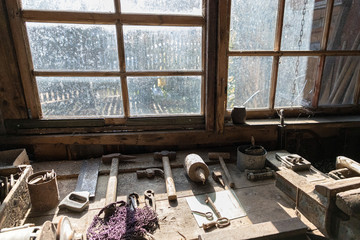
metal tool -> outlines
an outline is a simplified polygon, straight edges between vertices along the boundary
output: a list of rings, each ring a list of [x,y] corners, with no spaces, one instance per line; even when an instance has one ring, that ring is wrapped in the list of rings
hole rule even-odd
[[[168,196],[168,200],[172,201],[173,200],[177,200],[177,196],[176,191],[171,169],[170,162],[171,161],[176,159],[176,152],[162,151],[160,152],[155,152],[154,155],[154,159],[157,160],[162,160],[164,172],[165,183]]]
[[[82,212],[89,204],[89,198],[95,197],[95,194],[98,176],[99,162],[98,160],[83,160],[82,164],[78,178],[77,184],[75,190],[64,198],[60,203],[58,207],[61,209],[65,208],[71,211]]]
[[[139,203],[139,196],[138,194],[134,192],[134,193],[129,194],[128,198],[130,207],[133,211],[134,210],[138,207]]]
[[[205,213],[197,211],[192,211],[192,213],[194,213],[204,217],[209,220],[213,220],[213,213],[211,212],[205,212]]]
[[[156,211],[155,192],[151,189],[149,189],[144,192],[145,205],[149,207],[153,208],[154,211]]]
[[[137,178],[139,179],[147,177],[148,178],[154,178],[155,176],[164,177],[164,171],[162,169],[158,168],[148,168],[150,169],[140,170],[136,171]]]
[[[216,207],[214,203],[208,195],[206,195],[205,203],[209,205],[214,212],[218,219],[216,221],[216,225],[218,228],[222,228],[227,226],[230,225],[230,220],[228,218],[224,217],[222,217],[220,212]]]
[[[213,171],[212,173],[212,177],[214,181],[218,183],[224,188],[225,188],[225,184],[223,179],[222,177],[222,173],[219,171]]]
[[[225,163],[224,159],[228,160],[229,158],[230,160],[230,153],[224,152],[209,152],[208,155],[209,159],[218,159],[223,170],[228,181],[229,186],[232,188],[236,187],[235,186],[235,184],[233,180]]]

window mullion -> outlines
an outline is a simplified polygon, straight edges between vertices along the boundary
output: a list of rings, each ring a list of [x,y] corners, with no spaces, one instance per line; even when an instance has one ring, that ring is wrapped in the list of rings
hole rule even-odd
[[[285,8],[285,0],[279,0],[278,5],[278,13],[276,27],[275,33],[274,50],[275,52],[280,51],[281,47],[281,43],[282,33],[284,14]],[[277,84],[278,73],[279,63],[280,56],[274,56],[273,58],[273,62],[271,76],[271,81],[269,99],[269,105],[270,109],[274,109],[276,92]]]
[[[118,53],[119,63],[120,73],[122,74],[126,72],[125,53],[124,46],[123,29],[123,25],[120,21],[119,18],[116,23],[117,40],[118,46]],[[121,75],[121,86],[122,96],[124,111],[125,118],[127,118],[130,116],[129,101],[127,82],[127,79],[125,75]],[[121,17],[121,8],[120,1],[118,0],[114,0],[115,6],[116,15],[120,17]]]
[[[327,49],[327,45],[329,36],[331,21],[332,13],[334,4],[334,0],[328,0],[327,2],[325,19],[324,28],[321,44],[320,48],[324,51]],[[326,58],[325,54],[320,57],[320,61],[318,71],[318,77],[316,80],[314,90],[314,94],[312,100],[312,107],[316,109],[318,106],[321,89],[321,82]]]

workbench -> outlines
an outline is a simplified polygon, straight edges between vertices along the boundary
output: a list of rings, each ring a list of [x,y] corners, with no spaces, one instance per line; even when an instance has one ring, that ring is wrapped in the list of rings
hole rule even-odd
[[[208,165],[211,171],[217,170],[222,171],[221,167],[218,161],[209,160],[207,156],[209,151],[218,151],[230,150],[231,160],[227,165],[235,183],[234,192],[241,203],[247,215],[244,217],[232,220],[230,226],[222,229],[214,229],[210,232],[227,235],[227,239],[231,239],[231,229],[237,229],[248,228],[249,232],[241,231],[245,234],[261,234],[262,230],[267,229],[284,237],[291,231],[297,231],[296,226],[291,226],[291,221],[300,219],[307,227],[309,231],[317,231],[316,227],[303,217],[298,218],[292,201],[275,186],[275,179],[262,180],[254,182],[247,180],[244,172],[240,172],[236,166],[236,153],[235,149],[202,149],[194,151],[177,151],[176,161],[171,162],[172,169],[178,198],[176,202],[168,202],[164,180],[161,176],[150,179],[137,179],[136,170],[156,167],[161,169],[162,163],[153,159],[153,153],[143,154],[135,154],[136,159],[119,162],[119,170],[117,192],[117,200],[127,201],[128,194],[135,192],[140,193],[140,207],[144,206],[143,192],[148,189],[155,190],[156,208],[160,225],[153,236],[157,239],[198,239],[198,236],[205,233],[197,224],[186,201],[186,197],[225,190],[209,176],[205,185],[192,182],[185,173],[183,162],[187,154],[194,153],[199,154]],[[95,216],[105,205],[105,197],[110,166],[101,163],[100,165],[95,199],[91,201],[88,209],[81,213],[76,213],[56,208],[47,212],[30,212],[25,222],[41,225],[48,220],[56,223],[62,215],[69,217],[74,230],[84,234]],[[77,178],[82,161],[48,161],[46,162],[36,162],[31,165],[35,172],[54,169],[57,175],[59,190],[60,200],[74,190],[77,182]],[[240,239],[239,230],[232,239]]]

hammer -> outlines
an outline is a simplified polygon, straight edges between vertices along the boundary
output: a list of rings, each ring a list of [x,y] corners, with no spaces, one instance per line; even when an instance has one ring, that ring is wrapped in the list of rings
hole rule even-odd
[[[226,160],[230,159],[230,153],[224,152],[209,152],[208,155],[209,159],[216,160],[218,159],[223,170],[228,181],[230,187],[232,188],[236,187],[235,186],[234,182],[232,178],[224,161],[225,158]]]
[[[115,153],[113,154],[103,155],[101,159],[104,164],[107,164],[111,163],[111,165],[108,183],[106,194],[106,206],[111,203],[116,202],[117,192],[117,179],[119,164],[119,160],[125,160],[137,158],[135,156],[125,155],[119,154],[121,153]]]
[[[162,151],[160,152],[155,152],[154,155],[154,159],[157,160],[162,160],[163,166],[165,183],[168,196],[168,200],[177,200],[177,198],[175,186],[172,174],[170,163],[171,160],[175,160],[176,158],[176,152]]]

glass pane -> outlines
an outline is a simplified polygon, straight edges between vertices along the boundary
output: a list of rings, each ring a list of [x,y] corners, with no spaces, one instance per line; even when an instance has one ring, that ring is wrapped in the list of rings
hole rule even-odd
[[[202,39],[201,35],[202,31],[201,27],[166,27],[132,26],[124,26],[124,39],[126,63],[126,67],[128,71],[138,71],[155,70],[159,71],[164,70],[201,70],[201,65],[202,59],[201,55]]]
[[[230,38],[229,49],[232,50],[273,50],[274,46],[275,30],[277,14],[278,5],[277,1],[271,0],[233,0],[231,8]]]
[[[139,115],[168,115],[191,114],[201,114],[201,77],[195,76],[170,76],[166,77],[128,77],[128,86],[130,106],[130,115],[134,116]]]
[[[358,89],[360,82],[360,56],[337,56],[335,57],[326,57],[326,58],[322,80],[322,85],[320,97],[319,101],[319,105],[353,104],[354,102],[356,105],[358,100],[354,100],[355,89]]]
[[[35,70],[117,70],[119,69],[115,26],[101,25],[60,24],[44,23],[27,23],[28,33],[34,66]]]
[[[73,11],[85,11],[106,12],[114,12],[114,0],[75,0],[77,1],[71,0],[22,0],[23,9],[42,10],[53,10],[68,11],[66,10]]]
[[[272,57],[230,57],[229,61],[227,103],[227,109],[231,109],[235,106],[246,106],[246,108],[264,108],[269,107],[269,94],[271,75],[272,61]]]
[[[291,107],[310,106],[314,92],[314,87],[318,72],[319,62],[319,57],[310,57],[307,56],[303,57],[281,57],[279,65],[277,85],[275,100],[275,107]]]
[[[197,15],[202,15],[202,0],[145,0],[147,1],[141,0],[121,0],[121,11],[125,13],[147,13],[170,14],[176,14]]]
[[[98,117],[123,116],[123,104],[122,99],[120,79],[115,77],[36,77],[41,105],[44,118],[60,118],[83,117]]]
[[[315,3],[315,0],[287,0],[285,6],[284,19],[282,37],[281,50],[320,50],[320,45],[322,37],[324,24],[325,20],[326,6],[326,1]]]
[[[335,0],[330,30],[329,40],[327,49],[332,50],[360,50],[360,1],[346,0]]]

